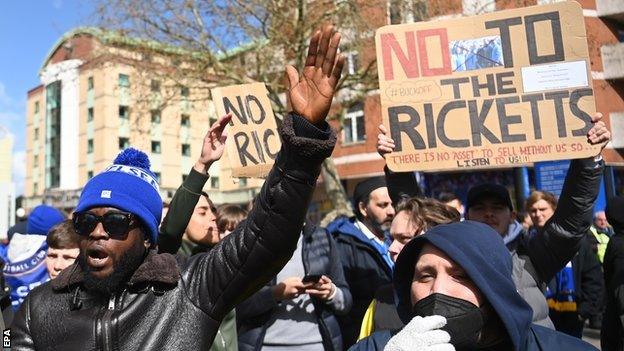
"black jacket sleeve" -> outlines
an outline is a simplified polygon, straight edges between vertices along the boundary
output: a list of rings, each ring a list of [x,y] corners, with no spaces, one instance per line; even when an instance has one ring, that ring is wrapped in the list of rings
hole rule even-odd
[[[413,197],[422,196],[416,177],[414,172],[393,172],[386,166],[384,166],[385,177],[390,197],[394,206],[396,207],[402,199],[408,199]]]
[[[549,282],[554,276],[559,271],[572,259],[579,249],[581,241],[591,226],[593,206],[597,198],[604,165],[603,161],[596,162],[593,158],[572,160],[565,181],[557,207],[553,215],[540,232],[530,238],[527,242],[527,253],[538,276],[538,280],[542,282]]]
[[[327,230],[323,229],[328,237],[330,252],[329,251],[330,259],[330,270],[329,275],[337,289],[340,289],[343,296],[341,301],[328,301],[327,305],[331,307],[332,311],[337,315],[345,315],[350,311],[353,302],[351,293],[347,282],[346,281],[340,257],[336,243],[332,235]]]
[[[265,286],[245,300],[239,303],[236,307],[236,316],[239,325],[246,324],[251,320],[253,320],[270,312],[279,305],[278,304],[273,297],[272,292],[272,288],[275,284],[275,280],[270,284]]]
[[[576,284],[576,288],[580,290],[576,294],[580,296],[578,310],[579,315],[585,319],[589,318],[600,313],[603,301],[604,289],[604,283],[601,265],[596,255],[591,248],[589,240],[586,237],[582,242],[578,255],[573,263],[579,264],[578,272],[575,272],[575,279],[580,280],[580,284]],[[574,267],[576,271],[578,267]]]
[[[204,185],[208,179],[207,175],[197,172],[193,167],[187,177],[176,191],[169,206],[169,210],[162,223],[158,239],[158,249],[159,253],[165,253],[176,254],[180,248],[183,235],[192,215]]]
[[[617,311],[608,311],[618,316],[618,317],[624,326],[624,239],[621,234],[617,234],[611,238],[608,244],[604,260],[604,274],[606,285],[606,292],[608,295],[607,299],[615,302],[613,305]],[[624,336],[624,332],[619,334]]]
[[[282,139],[282,147],[246,221],[242,222],[236,229],[208,253],[195,255],[189,259],[187,266],[183,268],[182,277],[189,299],[213,318],[219,320],[238,303],[258,290],[277,274],[290,258],[295,249],[323,160],[331,155],[336,139],[328,124],[324,123],[320,128],[311,124],[302,117],[289,115],[284,118],[280,131]]]

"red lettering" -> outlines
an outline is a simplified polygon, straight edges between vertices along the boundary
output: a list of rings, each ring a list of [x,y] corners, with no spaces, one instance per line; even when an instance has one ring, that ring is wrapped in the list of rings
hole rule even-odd
[[[418,64],[415,36],[413,31],[405,32],[406,42],[407,54],[403,51],[394,34],[390,33],[383,33],[380,38],[384,70],[385,80],[394,80],[394,70],[392,57],[392,53],[394,53],[400,64],[407,78],[415,78],[419,77]],[[449,62],[449,74],[450,72],[450,60]],[[447,55],[448,53],[448,44],[447,46]]]
[[[452,69],[450,59],[448,36],[445,28],[440,28],[438,29],[433,29],[421,30],[417,32],[417,37],[420,60],[420,66],[423,77],[430,76],[447,75],[452,73]],[[439,37],[440,44],[441,48],[440,53],[442,60],[443,66],[439,68],[430,68],[426,44],[426,38],[435,36]]]

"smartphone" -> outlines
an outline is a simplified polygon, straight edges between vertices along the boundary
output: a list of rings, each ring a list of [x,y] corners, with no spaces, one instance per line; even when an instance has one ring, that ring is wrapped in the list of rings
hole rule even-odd
[[[311,274],[309,275],[305,275],[302,280],[303,283],[314,283],[318,282],[321,278],[322,275],[318,274]]]

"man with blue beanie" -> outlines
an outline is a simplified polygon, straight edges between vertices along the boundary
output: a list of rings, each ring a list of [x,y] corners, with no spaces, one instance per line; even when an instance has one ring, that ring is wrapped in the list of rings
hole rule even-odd
[[[488,225],[473,221],[466,221],[434,227],[423,235],[416,237],[406,245],[398,257],[395,267],[394,284],[398,299],[397,311],[406,326],[394,335],[388,331],[377,332],[354,346],[352,350],[384,350],[388,351],[409,350],[531,350],[595,350],[595,348],[581,340],[532,323],[532,309],[518,293],[512,278],[512,260],[500,235]]]
[[[340,35],[330,25],[312,36],[302,76],[291,65],[286,68],[290,88],[287,93],[293,111],[284,118],[280,131],[282,147],[247,219],[210,251],[186,258],[156,251],[157,235],[162,209],[158,186],[146,155],[134,149],[124,150],[113,164],[86,184],[73,217],[74,227],[81,237],[80,254],[75,264],[65,269],[53,280],[35,289],[24,301],[11,327],[12,348],[16,350],[50,349],[75,350],[207,350],[212,343],[223,318],[235,305],[258,290],[277,274],[293,254],[323,160],[331,155],[337,137],[325,121],[346,59],[337,53]],[[197,164],[203,165],[199,171],[207,175],[210,166],[223,155],[226,137],[224,130],[232,117],[226,114],[211,126],[205,137]]]
[[[57,224],[63,221],[65,217],[59,210],[47,205],[39,205],[32,210],[27,222],[27,232],[14,234],[8,246],[6,253],[2,258],[4,262],[3,273],[7,284],[10,289],[10,297],[14,310],[17,310],[24,299],[33,288],[49,280],[45,262],[46,255],[48,247],[46,243],[46,237],[49,230]]]

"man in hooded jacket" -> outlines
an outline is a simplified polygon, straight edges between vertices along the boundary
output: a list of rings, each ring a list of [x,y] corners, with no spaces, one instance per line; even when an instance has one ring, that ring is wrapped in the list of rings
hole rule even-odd
[[[471,350],[475,349],[496,350],[596,350],[592,346],[578,339],[532,323],[532,312],[530,307],[518,293],[512,279],[512,260],[500,235],[489,226],[475,221],[465,221],[435,227],[423,235],[415,238],[403,250],[396,261],[394,283],[398,299],[397,311],[407,326],[394,335],[388,331],[377,332],[354,346],[351,350]]]
[[[529,304],[533,311],[533,322],[554,329],[554,326],[548,316],[548,307],[544,294],[546,285],[574,256],[578,251],[582,241],[590,227],[593,207],[598,194],[604,163],[599,152],[595,157],[572,160],[569,167],[556,211],[542,229],[532,236],[525,235],[523,228],[515,219],[512,202],[506,187],[498,184],[481,184],[470,189],[466,206],[465,218],[488,224],[504,238],[513,262],[513,279],[520,294]],[[410,172],[397,172],[388,179],[388,190],[392,199],[409,194],[411,188],[416,197],[419,191],[416,179]],[[601,151],[612,136],[602,120],[602,113],[595,113],[592,117],[592,127],[587,133],[588,144],[602,146]],[[379,153],[383,155],[394,150],[394,141],[388,137],[388,132],[384,126],[380,126],[377,147]]]

